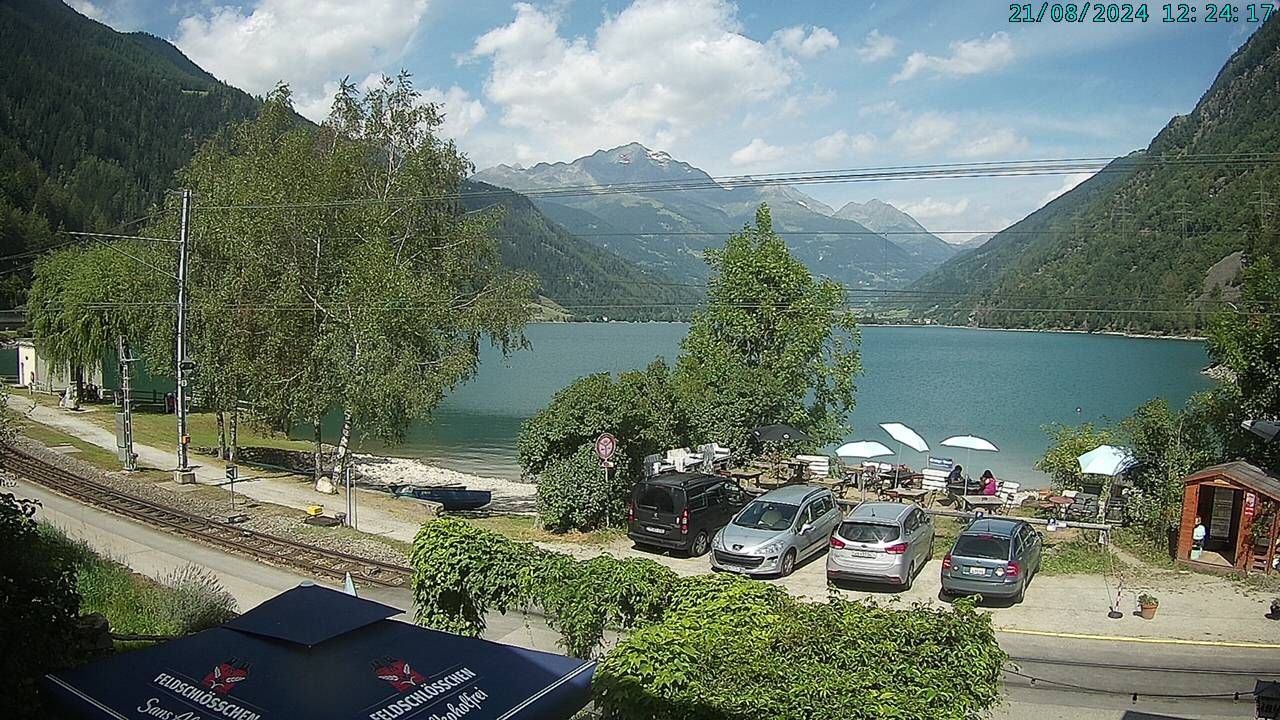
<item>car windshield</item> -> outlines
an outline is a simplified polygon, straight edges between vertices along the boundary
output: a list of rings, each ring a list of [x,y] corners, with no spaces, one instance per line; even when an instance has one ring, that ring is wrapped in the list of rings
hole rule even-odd
[[[839,530],[839,535],[846,540],[853,542],[866,543],[881,543],[890,542],[898,539],[900,535],[899,528],[895,525],[854,521],[847,521],[842,524]]]
[[[675,501],[672,489],[658,486],[645,486],[639,494],[637,504],[641,507],[663,513],[675,513]]]
[[[747,506],[734,520],[735,525],[748,528],[779,531],[789,528],[794,520],[799,509],[799,506],[768,501],[756,500]]]
[[[961,535],[958,539],[952,552],[953,556],[982,559],[1005,560],[1009,559],[1010,538],[984,534],[980,535]]]

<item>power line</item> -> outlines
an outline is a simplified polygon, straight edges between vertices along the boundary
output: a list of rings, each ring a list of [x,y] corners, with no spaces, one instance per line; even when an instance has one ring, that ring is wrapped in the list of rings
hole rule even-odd
[[[234,205],[203,205],[202,210],[246,210],[322,208],[410,202],[451,201],[473,198],[503,196],[515,191],[527,197],[562,197],[717,189],[722,190],[746,187],[801,185],[882,181],[1074,174],[1087,171],[1102,172],[1130,172],[1136,169],[1161,165],[1184,166],[1280,163],[1280,153],[1242,153],[1238,154],[1187,154],[1175,157],[1143,156],[1134,158],[1000,161],[935,165],[894,166],[833,171],[806,172],[755,176],[708,177],[685,181],[654,181],[643,183],[547,186],[523,190],[464,191],[434,195],[388,197],[384,198],[346,198],[323,201],[280,203],[250,203]]]

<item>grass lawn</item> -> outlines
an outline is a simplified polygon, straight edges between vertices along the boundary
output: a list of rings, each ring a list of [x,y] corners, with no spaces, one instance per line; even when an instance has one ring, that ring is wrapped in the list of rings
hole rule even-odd
[[[81,613],[102,613],[109,621],[114,633],[146,635],[176,635],[194,632],[229,620],[234,614],[234,600],[224,592],[212,577],[190,568],[166,578],[163,584],[133,572],[126,566],[96,554],[85,544],[71,540],[53,527],[41,524],[41,543],[47,552],[56,553],[75,569],[77,591],[81,596]]]
[[[576,532],[562,533],[552,533],[537,527],[532,517],[508,515],[494,515],[483,517],[478,516],[464,518],[469,522],[488,530],[499,533],[514,540],[529,542],[573,544],[597,547],[603,547],[625,537],[625,530],[614,528],[599,530],[587,533]]]

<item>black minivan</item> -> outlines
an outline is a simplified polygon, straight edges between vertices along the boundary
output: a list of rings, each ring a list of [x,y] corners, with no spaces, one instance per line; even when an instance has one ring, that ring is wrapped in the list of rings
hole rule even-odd
[[[696,473],[668,473],[647,478],[633,486],[627,535],[639,546],[653,546],[680,551],[693,556],[701,556],[709,550],[711,539],[720,528],[726,525],[745,502],[745,494],[739,485],[725,477]]]

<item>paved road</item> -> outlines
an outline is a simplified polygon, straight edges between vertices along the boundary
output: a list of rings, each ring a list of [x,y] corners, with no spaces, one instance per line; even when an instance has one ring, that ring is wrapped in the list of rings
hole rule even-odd
[[[1196,645],[1085,640],[1000,632],[999,643],[1016,660],[1022,672],[1042,679],[1034,685],[1019,676],[1006,676],[1007,704],[998,710],[996,718],[1035,718],[1039,720],[1104,720],[1123,717],[1130,710],[1181,718],[1253,718],[1251,700],[1234,704],[1228,699],[1173,700],[1143,697],[1133,704],[1131,692],[1175,694],[1227,693],[1252,689],[1255,676],[1264,675],[1280,680],[1280,651]],[[19,482],[19,492],[42,501],[41,517],[142,573],[154,577],[191,562],[213,571],[245,609],[307,579],[300,575],[214,550],[94,509],[87,508],[37,486]],[[491,615],[486,638],[544,650],[556,650],[556,635],[536,617]],[[361,594],[404,609],[412,605],[406,590],[368,589]],[[1115,693],[1104,694],[1048,684],[1045,680]]]

